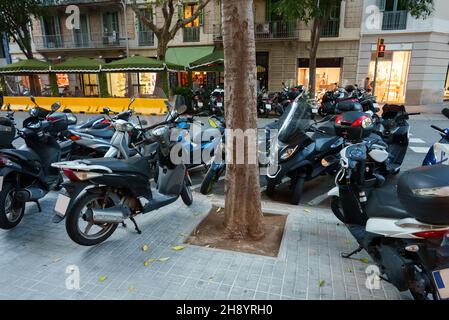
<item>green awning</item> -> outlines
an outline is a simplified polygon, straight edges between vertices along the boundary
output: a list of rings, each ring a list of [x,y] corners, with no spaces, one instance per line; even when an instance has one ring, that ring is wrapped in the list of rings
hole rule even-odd
[[[67,73],[97,73],[101,71],[101,67],[104,62],[96,59],[85,58],[81,57],[72,58],[62,63],[52,66],[52,71],[62,72]]]
[[[223,50],[216,50],[210,54],[199,59],[189,64],[189,69],[197,71],[224,71],[224,54]]]
[[[50,72],[50,64],[44,61],[33,59],[26,59],[28,60],[23,60],[4,66],[0,68],[0,74],[42,74]]]
[[[106,64],[102,67],[102,71],[107,72],[155,72],[168,70],[170,71],[183,69],[183,67],[175,64],[169,63],[152,58],[149,58],[141,56],[134,56],[119,60]]]
[[[174,47],[168,48],[166,55],[166,61],[177,65],[181,65],[185,67],[189,67],[189,64],[197,60],[210,54],[214,51],[215,47],[213,46],[192,46],[190,47]]]

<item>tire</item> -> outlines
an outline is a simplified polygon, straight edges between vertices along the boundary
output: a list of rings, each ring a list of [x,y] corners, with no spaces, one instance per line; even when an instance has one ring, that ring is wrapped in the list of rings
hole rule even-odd
[[[193,202],[193,196],[190,188],[185,184],[184,184],[180,195],[182,199],[182,200],[186,206],[191,206]]]
[[[4,182],[2,190],[0,193],[0,228],[8,230],[13,228],[17,226],[21,221],[24,215],[25,209],[25,203],[14,202],[13,197],[14,188],[12,184],[8,182]]]
[[[331,210],[332,210],[334,214],[340,222],[345,223],[344,213],[343,212],[341,206],[339,197],[335,196],[334,195],[331,199]]]
[[[324,113],[324,109],[323,107],[319,107],[318,110],[318,114],[322,117],[324,118],[326,115],[325,111]]]
[[[201,194],[206,195],[210,194],[211,191],[216,180],[216,177],[217,173],[213,170],[210,168],[208,171],[201,184],[200,191]]]
[[[84,207],[91,202],[95,200],[99,200],[104,203],[105,195],[97,193],[95,194],[86,192],[76,199],[73,205],[66,215],[66,230],[69,236],[72,240],[78,244],[85,246],[92,246],[100,243],[106,240],[113,234],[119,224],[116,223],[104,224],[106,231],[100,235],[96,237],[88,237],[83,234],[80,230],[78,224],[80,217],[81,212]]]
[[[298,205],[300,202],[302,195],[304,187],[305,181],[305,177],[303,177],[299,176],[294,186],[292,194],[290,201],[290,203],[294,205]]]
[[[273,197],[275,193],[276,189],[276,185],[273,181],[269,180],[267,180],[266,193],[269,197]]]

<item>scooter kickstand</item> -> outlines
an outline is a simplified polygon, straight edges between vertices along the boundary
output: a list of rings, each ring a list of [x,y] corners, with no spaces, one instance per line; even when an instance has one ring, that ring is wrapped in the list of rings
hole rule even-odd
[[[341,253],[341,257],[345,258],[349,258],[356,254],[360,252],[364,249],[362,246],[359,246],[357,249],[349,253]]]
[[[135,227],[136,232],[139,234],[143,233],[142,232],[139,228],[134,218],[132,216],[130,219],[133,223]]]
[[[40,205],[39,200],[35,200],[37,201],[34,201],[38,208],[38,212],[42,212],[42,209]]]

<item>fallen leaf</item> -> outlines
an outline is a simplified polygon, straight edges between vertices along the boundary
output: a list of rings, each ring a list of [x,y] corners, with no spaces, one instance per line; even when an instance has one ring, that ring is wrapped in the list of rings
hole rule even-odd
[[[212,276],[207,279],[210,281],[214,279],[215,278]]]
[[[105,281],[108,277],[107,275],[104,275],[99,278],[99,282],[101,282],[101,283]]]
[[[132,285],[131,284],[128,288],[128,292],[133,293],[131,292],[136,292],[137,290],[137,288]]]
[[[350,245],[353,243],[349,240],[347,240],[346,239],[345,244]]]
[[[307,213],[311,213],[311,210],[309,209],[305,209],[303,210]]]
[[[365,258],[358,259],[360,260],[360,261],[366,264],[370,263],[369,262],[369,259]]]
[[[209,248],[210,248],[210,245],[209,244],[204,247]]]
[[[155,259],[148,259],[144,261],[144,266],[146,267],[148,266],[155,261],[157,260]]]
[[[197,216],[201,215],[203,213],[199,212],[194,212],[193,215],[194,216],[196,217]]]
[[[187,247],[180,245],[176,245],[178,246],[173,246],[172,249],[176,251],[179,251],[184,249]]]
[[[320,280],[319,282],[319,286],[320,288],[324,286],[325,284],[325,280]]]
[[[143,245],[142,249],[145,253],[146,252],[150,249],[149,245],[145,244],[146,245]]]
[[[350,267],[349,269],[348,267],[347,272],[352,273],[353,271]]]
[[[179,235],[183,237],[188,237],[189,235],[185,233],[180,233]]]
[[[163,262],[167,261],[171,258],[167,257],[163,257],[165,258],[159,258],[158,261]]]
[[[220,213],[220,212],[222,209],[223,208],[218,208],[216,211],[216,213]]]
[[[53,259],[53,263],[56,263],[62,260],[61,258],[57,257]]]

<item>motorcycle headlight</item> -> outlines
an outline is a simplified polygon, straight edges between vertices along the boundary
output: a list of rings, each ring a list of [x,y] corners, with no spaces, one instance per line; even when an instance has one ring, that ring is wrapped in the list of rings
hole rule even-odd
[[[114,126],[117,131],[128,132],[128,131],[132,131],[134,127],[133,126],[132,124],[128,123],[115,123]]]
[[[282,152],[281,157],[280,155],[281,160],[285,160],[291,157],[296,151],[298,147],[299,146],[296,146],[292,148],[287,148]]]

